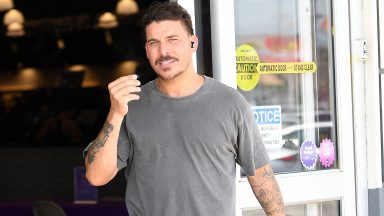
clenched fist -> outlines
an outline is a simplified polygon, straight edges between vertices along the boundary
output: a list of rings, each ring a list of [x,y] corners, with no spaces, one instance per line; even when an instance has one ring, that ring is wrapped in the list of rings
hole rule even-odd
[[[139,77],[138,76],[134,74],[134,75],[123,76],[110,83],[109,83],[108,87],[109,91],[111,106],[110,111],[123,116],[128,113],[128,102],[139,99],[139,97],[136,93],[141,91],[140,85],[140,81],[136,79]]]

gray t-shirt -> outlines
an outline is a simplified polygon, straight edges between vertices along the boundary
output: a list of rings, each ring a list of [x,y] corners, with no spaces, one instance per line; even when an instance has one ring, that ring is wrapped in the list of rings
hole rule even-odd
[[[202,87],[194,94],[186,97],[178,98],[169,97],[158,91],[154,80],[141,87],[140,100],[129,102],[129,111],[124,120],[120,133],[118,144],[118,169],[127,168],[125,172],[127,181],[126,198],[126,203],[130,216],[174,216],[190,215],[197,216],[235,216],[235,194],[236,162],[242,167],[247,175],[255,175],[255,169],[266,164],[269,160],[254,119],[249,106],[244,98],[237,91],[222,84],[207,76]]]

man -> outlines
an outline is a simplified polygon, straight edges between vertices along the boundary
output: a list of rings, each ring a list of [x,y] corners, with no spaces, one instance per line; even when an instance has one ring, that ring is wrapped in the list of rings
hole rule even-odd
[[[268,215],[285,215],[282,197],[269,162],[267,154],[248,104],[238,92],[208,77],[198,75],[193,69],[192,56],[198,46],[198,38],[194,35],[190,15],[175,2],[153,3],[144,17],[146,37],[145,49],[150,63],[157,75],[157,79],[141,87],[136,75],[123,76],[109,84],[111,107],[105,123],[99,135],[89,146],[85,162],[87,170],[86,177],[92,185],[103,185],[110,181],[120,169],[126,167],[125,173],[127,181],[126,196],[126,204],[130,215],[174,215],[231,216],[235,215],[235,164],[238,163],[244,170],[255,195]]]

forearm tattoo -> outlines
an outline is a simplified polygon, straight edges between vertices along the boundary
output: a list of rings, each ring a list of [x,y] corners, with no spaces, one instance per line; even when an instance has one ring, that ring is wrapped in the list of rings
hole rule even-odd
[[[267,215],[285,215],[285,211],[284,204],[279,187],[275,178],[271,166],[266,166],[262,172],[262,179],[258,185],[251,185],[253,192],[260,203],[264,210]]]
[[[113,130],[113,125],[106,121],[103,126],[102,129],[99,134],[94,141],[92,141],[91,147],[88,154],[88,163],[91,164],[94,160],[97,152],[104,146],[106,142],[109,137],[109,135]]]

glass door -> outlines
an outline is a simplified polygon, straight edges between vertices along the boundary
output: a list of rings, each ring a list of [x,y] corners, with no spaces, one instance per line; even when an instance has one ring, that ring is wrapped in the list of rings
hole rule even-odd
[[[213,73],[215,78],[236,89],[248,100],[260,129],[287,206],[287,213],[293,215],[356,215],[355,194],[351,90],[348,11],[343,9],[348,5],[348,0],[252,0],[228,1],[210,0],[211,10]],[[237,195],[238,215],[260,215],[260,206],[255,198],[243,173],[238,168]]]
[[[336,160],[337,144],[335,129],[336,124],[334,90],[333,47],[330,20],[332,19],[329,1],[316,1],[314,6],[311,1],[284,0],[270,0],[266,1],[239,1],[235,5],[236,59],[237,83],[237,90],[246,97],[254,112],[256,122],[258,123],[274,169],[278,173],[301,172],[313,170],[331,169],[339,167]],[[320,148],[320,144],[327,144],[327,155],[318,159],[316,150]],[[252,19],[252,11],[263,6],[273,10],[260,10],[257,16],[264,19]],[[250,57],[254,57],[254,62],[250,61]],[[254,71],[250,66],[254,64]],[[273,112],[273,118],[269,115]]]

